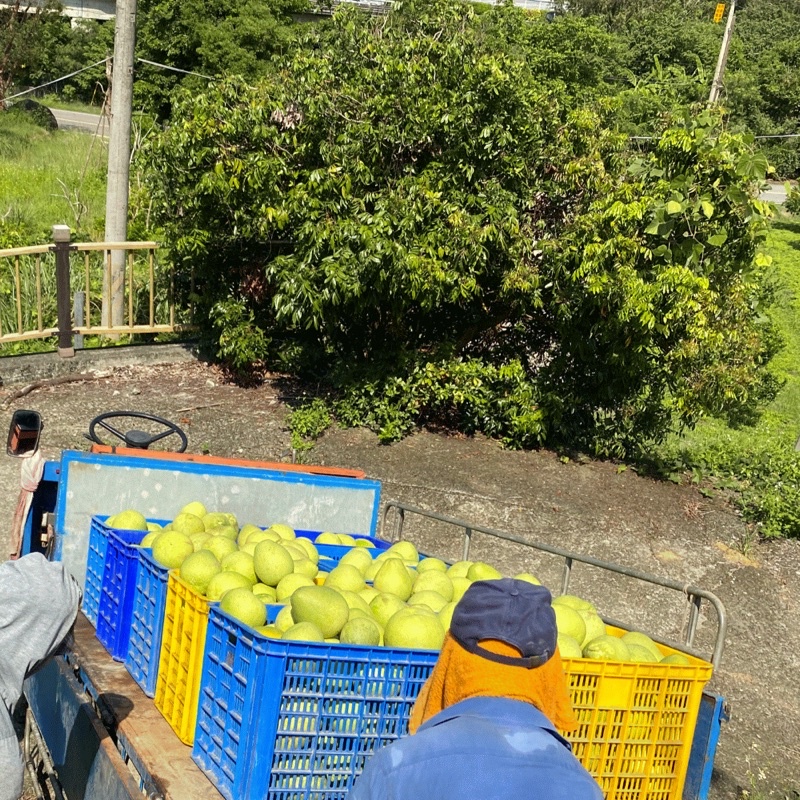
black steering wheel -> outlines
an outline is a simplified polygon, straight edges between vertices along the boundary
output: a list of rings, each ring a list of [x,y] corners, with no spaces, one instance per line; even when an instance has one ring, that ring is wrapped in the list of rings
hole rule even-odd
[[[90,421],[88,437],[91,441],[101,445],[108,445],[98,437],[96,430],[98,426],[102,428],[124,443],[126,447],[138,449],[148,449],[152,444],[174,434],[180,439],[181,447],[171,452],[184,453],[188,444],[188,440],[184,431],[174,423],[164,418],[147,413],[131,411],[110,411],[97,416]],[[164,427],[163,431],[153,434],[136,429],[131,429],[124,433],[111,425],[106,420],[118,418],[131,418],[148,420]]]

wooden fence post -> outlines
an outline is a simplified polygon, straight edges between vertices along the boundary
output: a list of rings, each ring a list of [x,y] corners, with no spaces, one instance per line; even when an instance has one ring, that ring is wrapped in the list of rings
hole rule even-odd
[[[56,268],[57,312],[58,338],[58,354],[63,358],[75,357],[72,334],[71,302],[70,289],[70,265],[69,260],[71,233],[70,228],[65,225],[54,225],[52,230],[55,254]]]

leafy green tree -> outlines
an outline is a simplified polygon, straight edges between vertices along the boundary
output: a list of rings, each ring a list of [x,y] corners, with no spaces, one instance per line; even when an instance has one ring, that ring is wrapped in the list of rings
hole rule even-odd
[[[765,262],[757,254],[768,208],[754,197],[768,165],[744,138],[725,133],[719,116],[696,112],[664,129],[650,149],[634,155],[614,126],[619,104],[602,98],[596,73],[566,83],[545,60],[527,57],[539,31],[522,31],[507,48],[497,30],[545,24],[506,5],[481,14],[451,2],[406,3],[382,19],[342,9],[326,33],[311,32],[325,46],[300,48],[277,74],[252,87],[239,80],[222,82],[181,102],[170,125],[147,149],[147,190],[169,246],[198,279],[199,295],[218,337],[217,351],[243,368],[260,359],[327,380],[339,388],[339,418],[353,424],[371,424],[389,439],[424,421],[489,433],[512,445],[575,443],[600,453],[620,455],[710,413],[743,422],[776,389],[766,365],[778,344],[763,316]],[[561,34],[582,36],[582,26],[564,27]]]

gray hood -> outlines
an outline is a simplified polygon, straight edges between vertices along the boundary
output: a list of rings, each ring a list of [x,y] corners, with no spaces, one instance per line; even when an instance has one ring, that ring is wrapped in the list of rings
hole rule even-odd
[[[0,698],[9,712],[20,698],[25,678],[57,651],[76,620],[81,596],[79,586],[60,562],[50,562],[41,554],[33,553],[16,560],[0,563]]]

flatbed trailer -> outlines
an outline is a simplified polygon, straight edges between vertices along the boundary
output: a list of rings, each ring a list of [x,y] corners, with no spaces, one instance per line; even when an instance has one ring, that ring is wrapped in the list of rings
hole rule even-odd
[[[134,449],[95,446],[91,452],[64,451],[59,459],[45,462],[41,483],[33,496],[22,534],[22,553],[40,551],[57,560],[62,560],[79,581],[84,584],[90,522],[93,515],[112,514],[129,507],[140,507],[148,518],[172,518],[183,505],[198,498],[215,510],[231,510],[239,520],[266,524],[283,519],[299,529],[345,531],[390,539],[401,537],[404,516],[431,513],[400,503],[386,503],[381,516],[381,485],[358,471],[142,451]],[[64,796],[69,800],[223,800],[220,793],[191,759],[191,753],[119,661],[114,661],[95,636],[93,625],[80,613],[73,642],[65,658],[54,659],[26,682],[25,693],[29,706],[30,730],[25,736],[29,752],[41,756],[40,770],[52,787],[51,796]],[[726,712],[724,699],[705,691],[701,706],[682,800],[706,800],[716,744]],[[718,663],[724,638],[725,611],[711,593],[691,589],[686,595],[692,615],[704,600],[710,601],[718,615],[718,635],[712,661]],[[433,514],[464,529],[465,555],[475,531],[536,547],[543,547],[504,533]],[[549,548],[566,562],[562,591],[568,591],[571,565],[583,556]],[[682,643],[691,653],[694,624],[690,622],[690,641]]]

